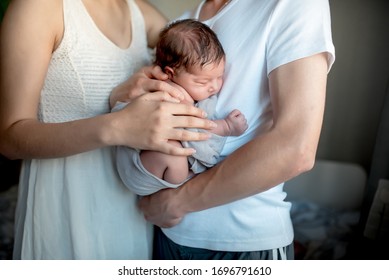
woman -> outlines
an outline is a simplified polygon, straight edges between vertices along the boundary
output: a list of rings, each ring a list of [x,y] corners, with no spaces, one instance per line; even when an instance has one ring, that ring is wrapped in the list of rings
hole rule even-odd
[[[130,0],[35,0],[31,1],[13,0],[10,5],[4,18],[1,31],[0,130],[0,152],[10,158],[24,159],[20,180],[18,204],[17,208],[14,258],[33,259],[150,259],[152,233],[136,206],[136,197],[123,186],[114,168],[112,146],[119,145],[155,150],[178,155],[189,155],[191,150],[169,146],[167,139],[196,140],[206,139],[206,135],[194,133],[182,134],[180,127],[211,127],[212,123],[202,118],[204,112],[178,103],[181,96],[165,83],[150,78],[166,79],[157,69],[145,68],[126,81],[129,76],[150,62],[147,47],[154,47],[159,30],[166,24],[165,18],[146,2]],[[109,113],[111,104],[118,100],[131,102],[127,107],[117,113]]]

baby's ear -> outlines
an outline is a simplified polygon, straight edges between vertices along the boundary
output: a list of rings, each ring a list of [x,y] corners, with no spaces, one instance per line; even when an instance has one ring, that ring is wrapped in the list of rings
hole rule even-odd
[[[168,75],[169,79],[172,79],[175,74],[175,73],[174,69],[168,66],[165,66],[164,68],[164,72]]]

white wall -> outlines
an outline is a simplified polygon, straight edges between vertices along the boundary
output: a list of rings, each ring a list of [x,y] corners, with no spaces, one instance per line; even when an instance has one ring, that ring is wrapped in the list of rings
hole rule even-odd
[[[149,2],[158,8],[164,15],[170,19],[173,19],[181,15],[184,11],[189,10],[197,6],[197,4],[201,2],[201,0],[148,0],[148,2]]]
[[[369,169],[376,138],[378,125],[380,120],[382,107],[389,80],[389,0],[330,0],[331,7],[333,38],[336,50],[336,61],[329,75],[326,107],[323,131],[319,146],[319,154],[320,158],[345,161],[358,163]]]

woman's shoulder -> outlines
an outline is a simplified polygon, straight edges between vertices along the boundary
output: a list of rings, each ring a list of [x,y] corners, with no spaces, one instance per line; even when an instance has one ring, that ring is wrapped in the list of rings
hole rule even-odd
[[[43,28],[48,28],[53,26],[53,24],[62,22],[63,0],[28,0],[30,1],[22,0],[12,0],[10,3],[6,12],[7,16],[13,20],[11,21],[22,21],[29,22],[32,24],[37,24],[42,25]]]
[[[33,12],[33,14],[25,14],[25,16],[42,16],[46,18],[55,17],[58,13],[62,13],[63,0],[30,0],[28,1],[24,0],[12,0],[9,5],[9,9],[16,11]]]
[[[34,30],[47,35],[51,35],[55,41],[60,40],[63,32],[63,0],[12,0],[9,5],[4,20],[9,22],[15,28],[23,28],[28,27],[28,29],[32,31]]]
[[[134,0],[135,2],[138,6],[144,18],[145,23],[147,32],[149,47],[153,48],[155,45],[157,41],[160,30],[165,26],[167,22],[167,18],[156,8],[152,5],[146,1],[140,0]]]

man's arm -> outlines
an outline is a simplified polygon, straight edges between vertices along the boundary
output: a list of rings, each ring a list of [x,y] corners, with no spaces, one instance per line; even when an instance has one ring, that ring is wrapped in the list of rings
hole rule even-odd
[[[316,55],[295,61],[282,66],[271,72],[269,76],[271,97],[273,108],[274,121],[269,130],[259,135],[251,141],[234,152],[218,165],[195,177],[180,188],[161,191],[151,196],[145,197],[140,201],[140,206],[147,220],[162,227],[169,227],[178,223],[188,213],[202,210],[235,201],[267,190],[300,174],[312,168],[314,163],[322,124],[324,109],[328,66],[326,53]]]

